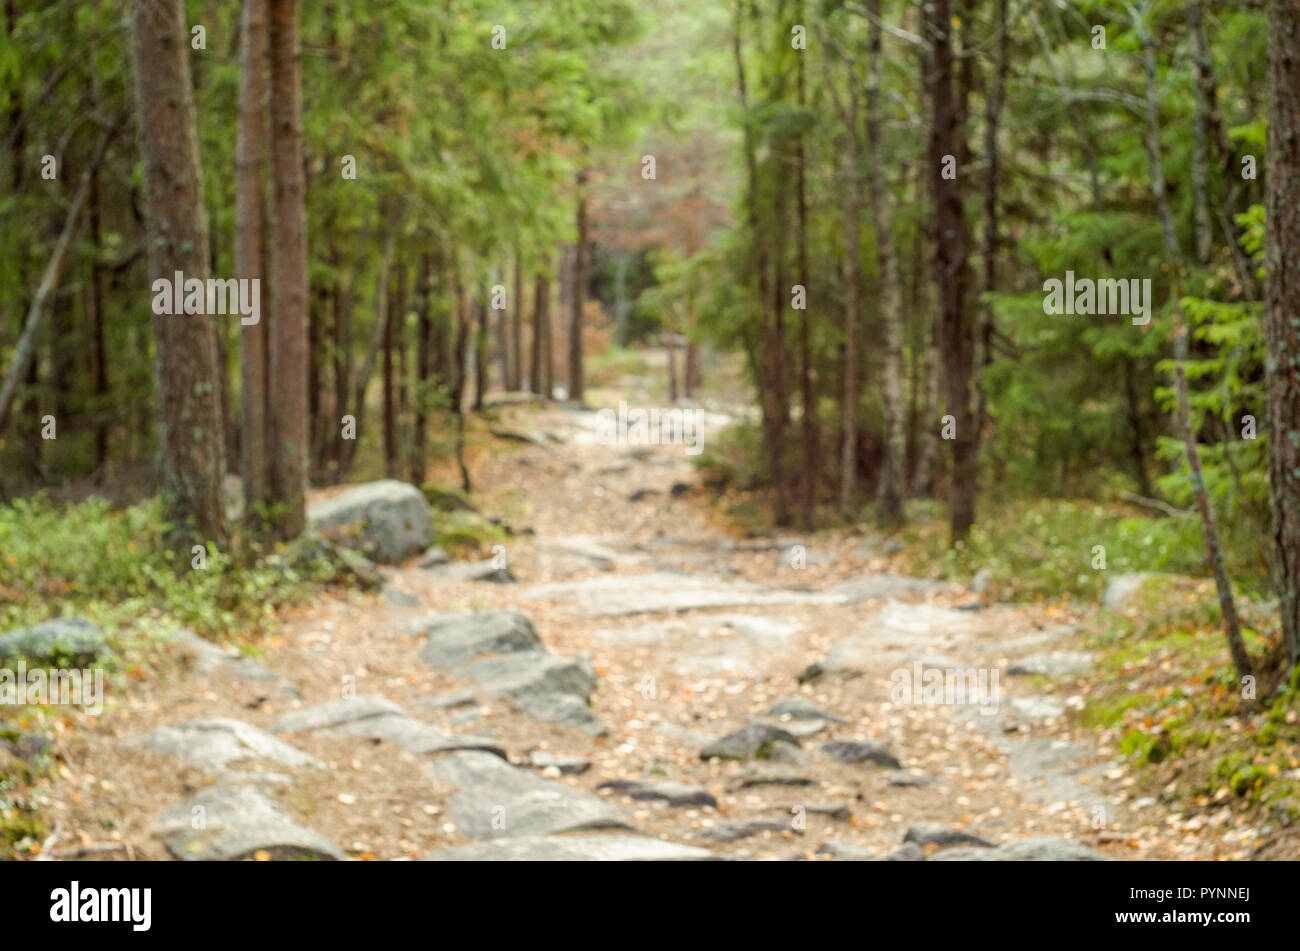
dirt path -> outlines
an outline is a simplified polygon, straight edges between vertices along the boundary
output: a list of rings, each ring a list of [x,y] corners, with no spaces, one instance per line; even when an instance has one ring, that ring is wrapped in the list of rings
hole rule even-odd
[[[889,560],[860,535],[734,541],[715,524],[682,448],[599,445],[593,413],[518,408],[508,425],[539,438],[489,461],[474,474],[482,510],[506,515],[517,531],[503,551],[517,584],[462,580],[414,563],[388,571],[384,593],[327,599],[292,613],[257,665],[191,645],[168,671],[139,677],[93,726],[66,742],[62,777],[43,806],[57,833],[46,852],[108,841],[141,858],[312,855],[382,859],[419,858],[451,848],[446,857],[881,858],[899,849],[909,828],[924,850],[952,857],[1081,857],[1085,848],[1118,859],[1206,857],[1195,842],[1162,838],[1158,806],[1135,798],[1134,779],[1067,716],[1086,689],[1074,618],[1005,606],[974,609],[969,592],[888,573]],[[982,673],[989,692],[957,702],[896,702],[900,685],[933,671]],[[430,628],[430,615],[507,610],[527,616],[545,651],[529,650],[527,625],[502,615],[455,618],[450,627]],[[749,725],[736,742],[771,756],[703,759],[705,746]],[[464,654],[463,646],[481,635],[510,641],[511,653]],[[970,851],[959,832],[1004,848]]]

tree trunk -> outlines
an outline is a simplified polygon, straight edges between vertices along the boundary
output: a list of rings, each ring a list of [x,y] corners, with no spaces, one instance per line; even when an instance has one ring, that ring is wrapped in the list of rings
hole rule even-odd
[[[818,436],[811,347],[811,315],[805,298],[805,309],[800,313],[799,344],[802,465],[799,486],[799,526],[806,531],[813,528],[815,496],[818,465],[817,450]],[[806,149],[804,133],[800,132],[796,152],[797,174],[797,227],[799,283],[804,287],[806,295],[810,294],[807,243]],[[806,105],[806,92],[804,56],[797,55],[797,101],[802,110]],[[686,373],[688,396],[693,390],[691,378],[694,352],[688,348]],[[800,2],[796,13],[802,23],[804,5]]]
[[[398,461],[397,452],[393,349],[394,350],[395,300],[398,295],[391,287],[388,297],[388,310],[385,316],[383,342],[383,444],[386,475],[390,478],[396,478]]]
[[[893,204],[884,178],[884,154],[881,129],[880,89],[883,66],[881,14],[882,0],[872,0],[872,19],[868,43],[870,60],[867,92],[868,170],[867,188],[876,232],[877,263],[881,282],[881,304],[884,314],[885,355],[883,379],[885,442],[878,495],[879,519],[884,526],[894,527],[903,521],[905,435],[903,399],[903,314],[898,266],[892,231]]]
[[[237,279],[257,279],[263,294],[261,304],[267,303],[265,194],[263,181],[268,125],[267,102],[269,63],[267,0],[244,0],[241,14],[239,110],[236,151],[236,194],[235,269]],[[269,349],[267,344],[270,322],[264,318],[254,325],[241,325],[239,335],[241,378],[241,471],[246,515],[251,525],[264,516],[270,493],[268,394]]]
[[[352,414],[355,422],[355,438],[344,440],[338,476],[340,480],[345,479],[355,457],[357,443],[361,436],[366,410],[366,392],[385,338],[388,324],[388,290],[392,260],[400,223],[397,218],[389,222],[381,259],[380,271],[377,279],[375,301],[375,318],[366,354],[358,371],[354,389]],[[386,213],[381,208],[381,215]]]
[[[530,378],[532,391],[546,399],[550,400],[551,394],[548,388],[551,376],[549,367],[551,360],[549,323],[550,283],[546,273],[546,263],[535,275],[532,350]]]
[[[1300,328],[1295,317],[1300,310],[1300,6],[1293,0],[1270,0],[1268,40],[1270,75],[1267,157],[1266,300],[1267,381],[1269,400],[1269,469],[1274,541],[1276,550],[1275,576],[1279,594],[1285,663],[1291,668],[1300,662]]]
[[[298,37],[298,0],[270,0],[270,85],[272,201],[271,270],[275,284],[273,323],[270,336],[270,362],[271,420],[272,490],[276,504],[275,533],[280,540],[296,537],[305,528],[305,495],[307,440],[308,285],[304,171],[302,155],[300,51]]]
[[[970,329],[965,312],[968,277],[967,239],[958,177],[962,173],[960,160],[966,151],[964,132],[959,125],[959,105],[953,94],[952,20],[948,0],[930,0],[924,5],[926,34],[931,50],[930,77],[933,112],[928,165],[935,207],[935,267],[939,293],[939,347],[949,415],[955,424],[950,492],[951,542],[963,540],[973,524],[976,493],[976,443],[971,409],[970,388],[972,350]],[[952,179],[944,176],[943,171],[955,158],[958,168]]]
[[[136,96],[148,234],[148,273],[156,279],[173,279],[176,271],[201,280],[207,277],[208,252],[197,135],[191,91],[188,37],[181,0],[133,0],[131,7]],[[223,433],[217,400],[218,371],[215,330],[210,315],[153,316],[156,345],[155,363],[162,492],[165,498],[170,541],[178,565],[189,565],[193,545],[225,545],[226,533],[222,483],[225,470]]]
[[[428,455],[428,407],[432,394],[431,344],[433,333],[432,298],[433,265],[429,254],[425,253],[421,258],[416,294],[417,306],[417,330],[415,364],[416,378],[414,390],[414,415],[411,451],[411,481],[418,486],[425,481]]]
[[[1188,331],[1181,312],[1181,277],[1182,263],[1162,170],[1158,123],[1157,66],[1154,45],[1144,20],[1150,8],[1149,1],[1134,19],[1134,26],[1142,46],[1145,81],[1144,111],[1146,139],[1152,190],[1161,222],[1167,258],[1173,271],[1171,287],[1174,349],[1175,353],[1174,376],[1179,428],[1182,436],[1196,503],[1201,517],[1207,550],[1215,578],[1226,637],[1236,670],[1241,677],[1253,675],[1253,667],[1243,641],[1233,595],[1223,559],[1215,517],[1206,491],[1195,431],[1192,424],[1185,366],[1189,352]]]
[[[513,282],[513,292],[510,311],[511,319],[509,374],[507,389],[512,392],[521,391],[522,364],[523,354],[522,347],[523,307],[524,303],[523,288],[523,270],[520,252],[516,249],[514,261]]]
[[[577,191],[576,223],[578,236],[575,250],[571,294],[571,310],[568,347],[569,365],[569,400],[578,404],[584,403],[585,387],[583,360],[583,308],[586,280],[588,229],[588,220],[585,187],[588,177],[588,172],[584,169],[578,172],[576,181]]]

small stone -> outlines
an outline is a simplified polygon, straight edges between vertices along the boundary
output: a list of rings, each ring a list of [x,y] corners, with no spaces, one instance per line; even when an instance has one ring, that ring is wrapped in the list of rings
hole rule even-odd
[[[706,760],[713,758],[738,760],[757,759],[766,759],[771,757],[774,744],[785,743],[796,747],[800,746],[799,740],[787,731],[764,724],[756,724],[742,728],[715,741],[707,746],[701,751],[700,758]]]
[[[969,845],[995,849],[995,844],[972,834],[946,827],[936,823],[919,823],[911,826],[907,831],[903,839],[904,843],[915,842],[918,846],[937,845],[941,847],[963,845]]]
[[[849,764],[868,763],[898,769],[902,765],[883,744],[875,741],[853,740],[837,740],[822,744],[821,751],[838,762]]]
[[[718,804],[714,796],[704,787],[680,782],[666,781],[613,780],[600,784],[596,789],[620,792],[637,801],[659,801],[675,807],[698,806],[716,808]]]

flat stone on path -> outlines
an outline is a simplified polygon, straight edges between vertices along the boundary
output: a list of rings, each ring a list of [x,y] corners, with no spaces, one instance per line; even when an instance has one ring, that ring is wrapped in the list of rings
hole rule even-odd
[[[568,775],[576,775],[586,772],[591,766],[591,761],[585,757],[560,755],[541,750],[533,750],[528,753],[529,764],[540,770],[554,770],[561,774]]]
[[[867,740],[836,740],[825,743],[821,746],[821,751],[838,762],[848,764],[869,763],[898,770],[902,765],[883,743]]]
[[[929,858],[933,861],[1110,861],[1105,855],[1061,837],[1038,837],[1005,844],[994,848],[956,848],[939,851]]]
[[[700,753],[700,759],[707,760],[713,758],[737,760],[764,759],[771,757],[773,744],[786,743],[796,747],[800,746],[799,740],[787,731],[765,724],[751,724],[721,738],[706,746]]]
[[[951,587],[944,582],[888,573],[870,575],[842,582],[831,589],[831,593],[840,597],[843,603],[857,603],[868,600],[885,598],[907,593],[945,590]]]
[[[448,667],[462,663],[484,653],[540,652],[543,648],[536,631],[528,617],[518,611],[503,610],[468,613],[439,614],[414,622],[409,629],[424,635],[426,640],[419,653],[420,659],[433,666]]]
[[[903,788],[909,788],[922,787],[942,783],[942,778],[924,775],[907,770],[899,769],[892,773],[886,782],[888,786]]]
[[[285,734],[329,728],[367,718],[388,715],[404,715],[402,707],[380,695],[362,695],[351,699],[341,698],[283,714],[271,723],[271,730],[276,733]]]
[[[645,613],[685,611],[700,608],[723,607],[745,607],[784,604],[840,604],[838,597],[821,593],[771,588],[745,581],[733,581],[684,573],[653,572],[639,575],[604,575],[578,581],[536,585],[530,586],[521,593],[523,598],[552,601],[564,604],[571,613],[587,616],[617,617]]]
[[[1072,651],[1060,651],[1051,653],[1032,655],[1019,661],[1008,668],[1008,674],[1017,675],[1065,676],[1085,673],[1092,668],[1093,658],[1091,653]]]
[[[203,718],[172,725],[161,726],[142,734],[122,740],[123,745],[144,747],[158,752],[178,756],[184,763],[219,773],[227,771],[231,763],[243,760],[257,759],[295,768],[327,769],[324,763],[262,730],[244,722],[227,718]]]
[[[942,650],[948,638],[955,635],[969,635],[974,625],[973,614],[922,604],[890,602],[869,617],[860,629],[832,645],[825,660],[818,665],[824,673],[858,673],[882,662],[896,660],[930,649]]]
[[[818,855],[828,855],[837,860],[844,861],[873,861],[878,858],[877,853],[869,848],[835,838],[829,838],[822,843],[817,850]]]
[[[472,562],[455,562],[432,569],[436,574],[456,580],[505,584],[514,584],[517,580],[508,567],[498,567],[492,559]]]
[[[758,819],[726,821],[702,831],[699,837],[724,842],[734,842],[766,832],[783,833],[795,831],[792,825],[775,820]]]
[[[802,696],[793,696],[776,702],[769,709],[769,714],[776,716],[786,716],[796,719],[819,719],[837,723],[843,723],[847,721],[821,710],[813,702]]]
[[[238,860],[252,857],[263,850],[274,859],[340,860],[346,857],[339,848],[323,836],[294,822],[275,801],[254,786],[208,786],[190,799],[165,809],[159,819],[158,830],[169,853],[179,860]]]
[[[282,693],[298,697],[298,691],[289,681],[233,650],[209,641],[186,629],[174,631],[170,641],[189,660],[195,673],[205,675],[221,672],[238,679],[276,685]]]
[[[714,796],[704,787],[692,784],[674,781],[611,780],[600,784],[597,791],[608,790],[621,793],[639,801],[659,801],[675,807],[698,806],[717,808],[718,803]]]
[[[394,565],[426,550],[432,541],[432,511],[423,494],[415,486],[396,480],[386,479],[351,487],[339,493],[313,503],[308,508],[307,517],[310,524],[341,544],[355,547],[375,561]]]
[[[22,657],[30,661],[88,668],[109,651],[108,640],[97,627],[88,621],[78,618],[56,618],[25,628],[15,629],[0,635],[0,661]]]
[[[471,751],[450,753],[430,761],[429,767],[435,776],[458,787],[459,791],[447,803],[448,814],[459,829],[472,838],[481,839],[541,835],[590,830],[627,828],[626,824],[608,804],[598,798],[509,765],[489,754]]]
[[[582,699],[574,694],[541,693],[537,694],[524,694],[511,699],[516,708],[539,722],[573,727],[591,736],[604,737],[608,731]]]
[[[506,759],[505,749],[488,737],[449,734],[433,725],[409,716],[396,704],[379,695],[364,695],[353,699],[339,699],[285,714],[275,721],[273,728],[278,732],[325,731],[336,735],[390,741],[416,756],[456,750],[480,750]]]
[[[903,839],[904,843],[912,842],[920,846],[937,845],[941,847],[967,845],[994,848],[995,844],[972,834],[946,827],[936,823],[918,823],[909,827]]]
[[[423,859],[427,861],[525,861],[540,862],[563,861],[687,861],[716,860],[721,857],[702,848],[682,845],[648,837],[623,834],[604,835],[532,836],[500,839],[451,848],[432,853]]]

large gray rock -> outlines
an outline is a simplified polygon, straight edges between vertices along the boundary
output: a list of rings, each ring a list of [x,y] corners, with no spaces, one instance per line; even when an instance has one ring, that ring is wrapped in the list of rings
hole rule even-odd
[[[796,737],[784,730],[765,724],[751,724],[721,738],[706,746],[701,752],[700,756],[704,761],[713,758],[737,760],[764,759],[771,757],[774,744],[785,743],[797,747],[801,745]]]
[[[426,641],[419,653],[420,659],[434,666],[447,667],[462,663],[484,653],[540,652],[543,646],[529,618],[516,610],[493,611],[434,615],[417,623],[414,628],[425,635]]]
[[[324,731],[334,735],[349,736],[391,742],[416,756],[458,750],[478,750],[506,758],[505,750],[496,742],[486,737],[450,734],[428,723],[409,716],[397,705],[379,695],[365,695],[352,699],[341,699],[327,702],[283,715],[272,724],[276,732]]]
[[[262,760],[294,768],[327,769],[324,763],[268,733],[242,721],[226,718],[201,718],[173,725],[161,726],[122,741],[128,747],[138,746],[178,757],[184,763],[206,769],[216,774],[227,773],[232,763],[248,760]]]
[[[472,678],[478,685],[479,691],[489,696],[517,698],[547,694],[570,694],[587,702],[596,687],[596,679],[584,666],[574,659],[535,652],[522,652],[483,659],[456,668],[457,673]]]
[[[307,514],[310,525],[337,540],[363,552],[370,558],[380,563],[397,564],[426,550],[432,541],[432,513],[428,503],[417,487],[396,480],[387,479],[351,487],[337,495],[312,503]]]
[[[435,776],[459,788],[447,804],[448,814],[459,829],[472,838],[481,839],[542,835],[589,830],[628,828],[608,804],[593,796],[576,791],[565,785],[510,766],[498,758],[481,752],[453,752],[432,760],[429,767]]]
[[[1109,861],[1107,856],[1063,838],[1055,837],[1038,837],[1002,845],[995,848],[953,848],[940,851],[930,857],[930,861]]]
[[[81,668],[90,666],[107,654],[109,647],[107,639],[97,627],[84,619],[68,617],[49,620],[27,628],[16,629],[0,635],[0,661],[21,658],[40,663]]]
[[[538,722],[572,727],[592,736],[603,737],[608,731],[581,697],[571,694],[540,693],[536,694],[523,694],[512,699],[515,707]]]
[[[758,819],[728,821],[722,822],[699,833],[699,837],[725,842],[734,842],[767,832],[780,834],[795,831],[791,825],[776,820]]]
[[[621,834],[553,837],[537,836],[500,839],[442,850],[424,857],[426,861],[684,861],[715,860],[721,858],[705,849],[641,836]]]
[[[159,819],[158,830],[169,853],[179,860],[237,860],[251,857],[259,851],[265,851],[274,859],[340,860],[345,857],[339,848],[323,836],[292,821],[280,806],[258,788],[242,786],[209,786],[188,800],[165,809]]]
[[[638,780],[612,780],[602,783],[597,787],[598,791],[608,790],[621,793],[635,800],[662,802],[674,807],[701,806],[716,808],[718,804],[714,796],[704,787],[687,783],[665,780],[652,781]]]

